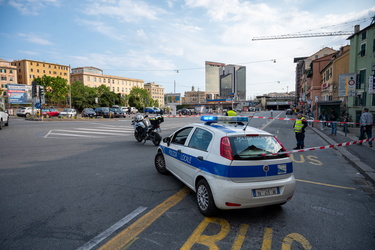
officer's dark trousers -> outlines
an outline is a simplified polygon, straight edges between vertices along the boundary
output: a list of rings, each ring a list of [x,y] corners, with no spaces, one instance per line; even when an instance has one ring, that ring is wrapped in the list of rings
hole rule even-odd
[[[304,142],[305,134],[303,133],[295,133],[296,138],[297,142],[297,148],[302,149],[304,148]]]

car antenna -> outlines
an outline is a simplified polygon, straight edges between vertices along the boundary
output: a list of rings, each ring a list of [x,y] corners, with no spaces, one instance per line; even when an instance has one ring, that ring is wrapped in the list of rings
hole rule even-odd
[[[250,117],[250,118],[245,126],[244,126],[243,130],[244,132],[252,119],[252,117]]]

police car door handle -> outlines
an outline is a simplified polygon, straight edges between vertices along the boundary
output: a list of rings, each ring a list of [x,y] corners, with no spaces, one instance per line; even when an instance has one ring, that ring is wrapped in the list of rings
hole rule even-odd
[[[204,161],[203,156],[199,156],[196,158],[200,161],[203,161],[203,159]]]
[[[181,149],[178,149],[177,152],[180,153],[181,153]]]

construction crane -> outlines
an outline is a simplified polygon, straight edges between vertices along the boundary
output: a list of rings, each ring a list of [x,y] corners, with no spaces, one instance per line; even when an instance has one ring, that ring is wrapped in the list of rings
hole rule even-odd
[[[301,38],[315,37],[330,36],[338,36],[347,35],[351,35],[355,34],[353,32],[343,31],[339,31],[337,32],[328,32],[314,33],[296,34],[292,34],[273,36],[268,36],[256,37],[252,38],[252,41],[265,40],[282,39]]]

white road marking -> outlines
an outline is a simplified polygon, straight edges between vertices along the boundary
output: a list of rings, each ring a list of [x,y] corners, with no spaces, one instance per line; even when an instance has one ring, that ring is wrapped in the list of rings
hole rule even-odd
[[[89,241],[86,244],[76,250],[88,250],[93,248],[99,244],[100,242],[104,240],[114,232],[126,224],[141,213],[147,209],[147,207],[145,207],[141,206],[128,215],[126,216],[122,219],[100,234]]]

